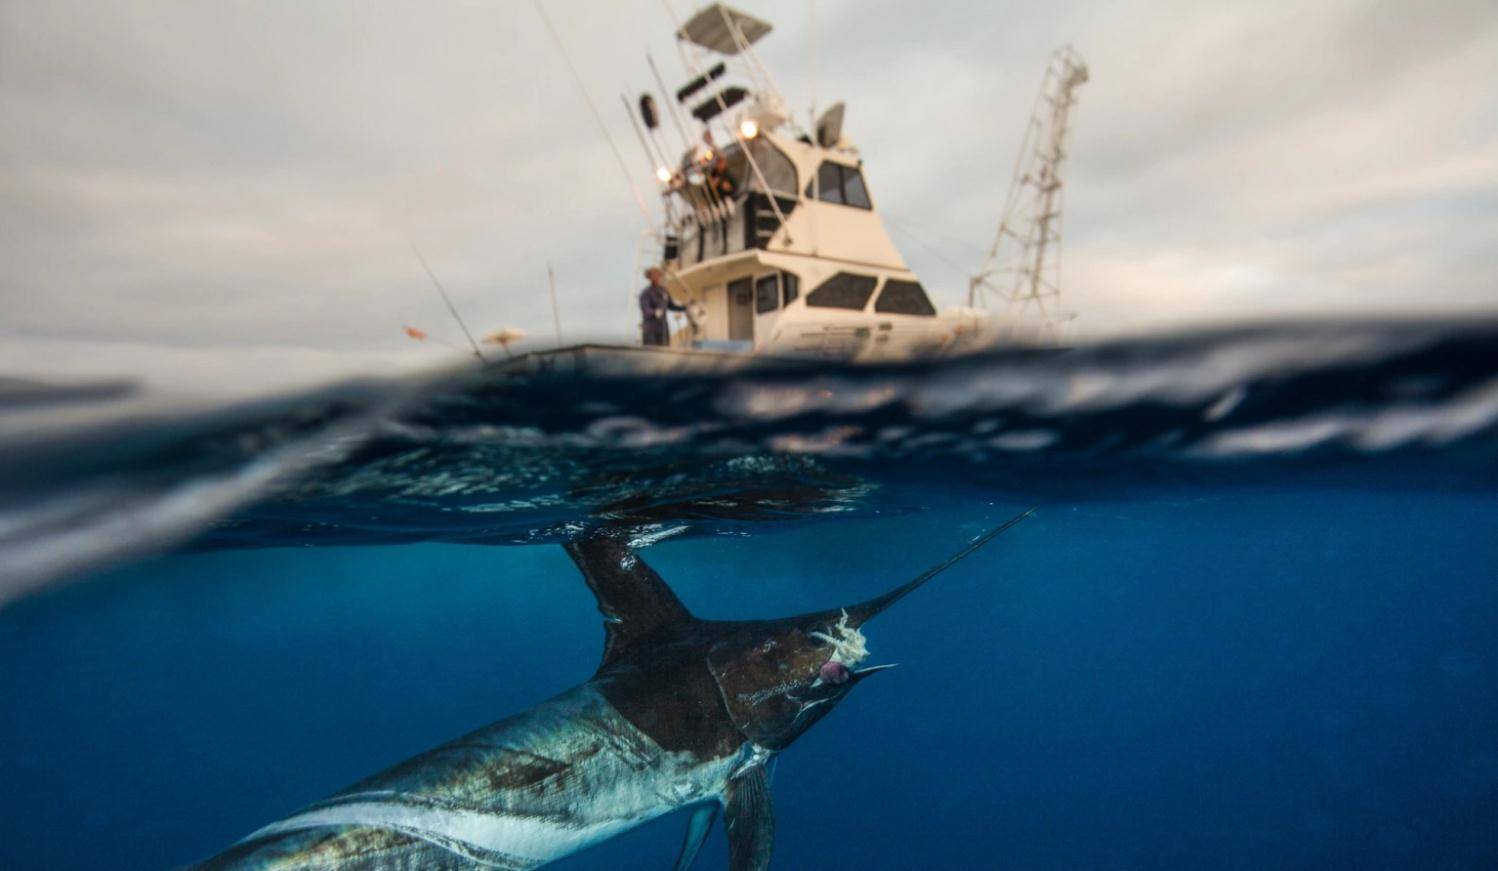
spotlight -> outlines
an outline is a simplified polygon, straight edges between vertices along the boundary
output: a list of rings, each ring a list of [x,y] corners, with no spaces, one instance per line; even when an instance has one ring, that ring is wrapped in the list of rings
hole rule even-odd
[[[741,122],[739,129],[741,136],[745,139],[752,139],[756,137],[759,131],[759,127],[756,121],[752,119],[746,119]]]

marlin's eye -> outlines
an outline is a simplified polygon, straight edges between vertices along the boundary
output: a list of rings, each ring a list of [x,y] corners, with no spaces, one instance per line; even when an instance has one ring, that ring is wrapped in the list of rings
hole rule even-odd
[[[808,642],[809,645],[814,648],[818,648],[826,646],[828,642],[826,638],[820,633],[812,633],[807,636]]]

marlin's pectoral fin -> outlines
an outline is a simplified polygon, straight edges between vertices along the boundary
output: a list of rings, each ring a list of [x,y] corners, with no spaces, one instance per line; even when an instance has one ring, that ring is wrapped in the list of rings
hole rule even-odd
[[[580,569],[605,618],[606,640],[602,666],[607,666],[632,644],[654,633],[666,624],[692,619],[691,615],[661,578],[620,538],[605,533],[566,543],[565,549]]]
[[[775,825],[772,801],[765,767],[756,765],[743,775],[730,781],[725,794],[725,820],[730,852],[730,871],[765,871],[769,866],[772,850]]]
[[[683,846],[675,866],[675,871],[686,871],[691,867],[710,832],[717,812],[717,806],[713,804],[704,804],[694,810],[689,821]]]

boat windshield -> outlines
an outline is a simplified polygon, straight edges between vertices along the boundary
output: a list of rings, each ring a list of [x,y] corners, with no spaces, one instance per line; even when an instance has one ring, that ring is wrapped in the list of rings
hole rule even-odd
[[[765,186],[770,192],[795,198],[798,185],[796,169],[791,159],[776,146],[762,137],[747,142],[748,149],[764,178]],[[742,145],[736,143],[723,151],[728,171],[739,183],[739,190],[763,190]]]

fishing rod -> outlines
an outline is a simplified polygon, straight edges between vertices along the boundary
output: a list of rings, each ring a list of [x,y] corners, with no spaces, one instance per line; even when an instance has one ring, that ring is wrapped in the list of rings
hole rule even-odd
[[[444,288],[436,276],[414,241],[411,244],[412,250],[448,309],[472,347],[475,356],[483,362],[488,362]]]
[[[559,312],[554,271],[551,263],[549,261],[547,265],[547,270],[550,293],[556,337],[558,348],[563,344],[563,338],[561,322]]]

